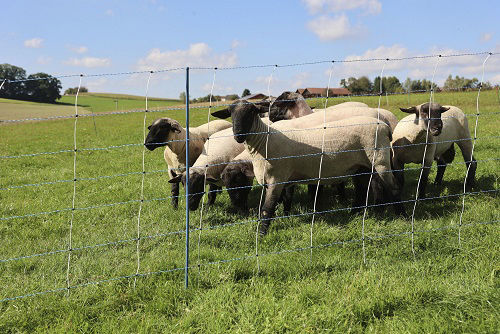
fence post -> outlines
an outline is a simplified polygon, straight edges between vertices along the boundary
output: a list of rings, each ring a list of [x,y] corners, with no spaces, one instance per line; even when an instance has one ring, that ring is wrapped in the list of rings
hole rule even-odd
[[[188,201],[189,195],[189,168],[190,164],[189,159],[189,67],[186,67],[186,93],[185,95],[186,99],[185,104],[186,102],[186,147],[186,173],[185,194],[186,212],[185,210],[186,228],[185,232],[186,236],[185,264],[185,288],[188,288],[189,262],[189,205]]]

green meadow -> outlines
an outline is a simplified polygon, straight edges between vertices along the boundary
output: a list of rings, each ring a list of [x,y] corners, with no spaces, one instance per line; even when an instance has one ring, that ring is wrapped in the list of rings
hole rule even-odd
[[[171,208],[163,150],[145,151],[142,144],[146,126],[158,117],[171,117],[184,123],[184,110],[160,110],[180,103],[174,100],[149,99],[151,113],[135,112],[116,115],[105,112],[145,108],[144,98],[88,94],[77,98],[82,113],[94,112],[94,116],[78,117],[76,124],[76,179],[73,183],[75,118],[34,122],[0,123],[0,332],[140,332],[211,333],[215,332],[266,333],[372,332],[387,333],[497,333],[500,326],[500,251],[498,222],[500,217],[499,184],[500,105],[496,91],[482,91],[479,98],[479,111],[475,157],[478,161],[475,193],[462,197],[465,168],[458,146],[455,162],[447,167],[442,188],[432,184],[436,171],[433,166],[427,191],[429,199],[417,202],[414,226],[414,253],[411,247],[411,220],[393,216],[390,207],[383,216],[369,209],[365,227],[366,264],[363,260],[362,233],[362,214],[353,214],[346,210],[353,196],[352,184],[347,187],[347,198],[338,198],[333,190],[327,190],[320,202],[320,210],[333,210],[315,217],[310,249],[312,206],[304,185],[295,192],[292,216],[273,220],[268,236],[255,239],[257,210],[261,189],[257,184],[250,195],[251,214],[247,217],[230,213],[230,202],[226,192],[221,193],[213,206],[191,213],[189,289],[184,287],[185,243],[185,202],[180,198],[178,211]],[[436,93],[435,102],[458,106],[468,115],[470,130],[474,132],[477,92]],[[381,96],[381,107],[393,111],[400,119],[405,115],[397,109],[429,101],[429,94]],[[404,200],[415,198],[419,165],[407,165]],[[190,111],[191,125],[200,125],[207,120],[207,108],[193,106]],[[355,98],[376,108],[380,97]],[[75,104],[74,97],[65,95],[59,103],[64,106]],[[331,106],[349,99],[335,99],[327,101]],[[324,100],[310,100],[311,104],[322,107]],[[2,120],[23,118],[14,113]],[[0,115],[13,110],[3,108],[0,100]],[[460,219],[463,198],[465,204],[461,228]],[[414,206],[411,201],[405,205],[409,213]],[[71,210],[75,186],[75,211]],[[144,202],[140,202],[142,178]],[[276,216],[284,215],[280,205]],[[146,173],[142,173],[143,153]]]

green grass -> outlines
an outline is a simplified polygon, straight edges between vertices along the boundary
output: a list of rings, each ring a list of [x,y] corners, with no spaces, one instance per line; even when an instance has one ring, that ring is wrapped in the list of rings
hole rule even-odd
[[[499,328],[500,288],[498,224],[471,225],[462,227],[462,245],[458,245],[458,222],[462,205],[461,196],[420,202],[417,207],[415,229],[419,231],[434,230],[415,234],[415,259],[411,251],[408,220],[370,213],[366,222],[366,248],[367,262],[364,266],[361,242],[340,243],[361,238],[361,216],[341,211],[317,217],[314,227],[314,245],[339,243],[309,251],[281,252],[309,246],[311,215],[299,216],[274,221],[267,237],[259,239],[259,272],[255,256],[255,223],[229,225],[255,219],[256,210],[248,217],[228,214],[230,204],[226,192],[203,214],[203,227],[226,225],[202,232],[198,249],[198,232],[191,232],[191,260],[190,289],[184,289],[183,271],[156,272],[184,267],[184,234],[164,234],[184,229],[184,202],[176,212],[164,198],[170,194],[166,172],[152,172],[166,169],[161,150],[146,153],[145,199],[140,219],[140,235],[154,237],[140,239],[140,273],[154,273],[138,279],[134,290],[134,278],[123,278],[96,285],[90,283],[135,274],[137,265],[136,242],[139,203],[127,201],[140,199],[141,173],[76,182],[76,208],[100,207],[75,211],[72,235],[73,249],[122,240],[131,241],[72,251],[69,283],[76,287],[68,293],[57,292],[0,303],[0,332],[245,332],[335,332],[432,333],[436,332],[497,333]],[[95,129],[91,117],[78,118],[76,176],[81,179],[142,171],[142,144],[94,151],[80,149],[142,143],[144,113],[97,116]],[[0,260],[68,248],[71,210],[57,213],[0,221]],[[67,251],[48,255],[0,263],[0,299],[66,287]],[[73,149],[73,119],[55,121],[0,125],[0,156],[6,156]],[[1,160],[0,187],[73,179],[73,152]],[[74,183],[65,182],[35,187],[0,190],[0,218],[71,208]],[[479,160],[498,158],[499,134],[499,105],[494,91],[481,92],[478,137],[475,156]],[[465,201],[464,224],[498,221],[500,212],[498,194],[494,192],[467,196]],[[448,166],[442,190],[429,184],[428,196],[460,194],[465,171],[461,156],[457,151],[456,164]],[[478,162],[477,190],[499,189],[499,161]],[[436,102],[457,105],[469,114],[475,113],[476,92],[436,94]],[[298,214],[312,211],[304,186],[296,194],[292,214]],[[390,96],[388,107],[384,96],[381,106],[403,117],[396,107],[408,105],[408,96]],[[342,208],[350,204],[328,192],[321,209]],[[419,171],[408,171],[405,199],[413,198]],[[184,121],[183,110],[147,114],[147,123],[162,115]],[[197,126],[206,120],[206,109],[191,109],[191,123]],[[410,95],[411,104],[426,102],[429,95]],[[251,193],[251,205],[257,205],[261,189],[257,188]],[[358,99],[374,107],[378,104],[377,96]],[[200,211],[191,215],[192,227],[199,226]],[[89,103],[95,111],[107,111],[104,107],[80,100],[82,104]],[[347,198],[352,198],[353,189],[350,185]],[[109,207],[103,204],[127,202]],[[331,98],[330,104],[343,101]],[[405,235],[377,238],[395,234]]]
[[[83,93],[78,96],[78,104],[83,107],[94,112],[107,112],[119,110],[141,109],[145,109],[145,97],[131,95],[119,94],[95,93]],[[179,100],[171,99],[148,98],[148,109],[154,109],[181,104]],[[62,96],[58,102],[74,105],[76,96],[72,95],[73,96]]]

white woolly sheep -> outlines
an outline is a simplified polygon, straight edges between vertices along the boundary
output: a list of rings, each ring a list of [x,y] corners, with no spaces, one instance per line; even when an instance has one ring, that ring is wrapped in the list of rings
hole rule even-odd
[[[224,110],[212,114],[216,116],[230,112],[233,122],[233,130],[236,141],[244,144],[252,157],[255,176],[259,184],[267,186],[265,201],[261,211],[261,217],[260,234],[266,234],[275,210],[276,205],[286,181],[301,181],[312,184],[317,183],[314,179],[318,177],[318,170],[324,134],[324,149],[322,175],[324,184],[332,184],[341,181],[337,177],[350,175],[361,167],[371,168],[373,159],[375,170],[384,184],[393,196],[397,196],[399,192],[397,183],[391,172],[390,157],[390,149],[375,150],[374,148],[390,147],[391,131],[388,125],[369,117],[355,117],[335,122],[327,123],[325,128],[303,131],[290,131],[294,128],[274,123],[269,126],[270,133],[267,137],[268,126],[257,116],[262,108],[256,105],[240,102]],[[375,132],[377,128],[377,146],[375,146]]]
[[[189,193],[190,193],[188,205],[190,210],[195,210],[197,209],[205,191],[204,186],[206,174],[206,181],[209,185],[209,197],[208,204],[210,205],[214,203],[218,189],[221,189],[222,183],[220,176],[226,165],[244,150],[244,145],[240,143],[235,142],[233,138],[233,130],[229,128],[211,135],[205,144],[203,151],[189,169]],[[169,180],[169,183],[178,185],[181,181],[185,187],[186,175],[186,171]]]
[[[168,167],[168,171],[169,179],[174,178],[178,173],[182,173],[186,167],[186,158],[185,160],[186,150],[185,142],[186,136],[186,130],[182,127],[178,121],[170,118],[161,118],[156,120],[148,127],[149,131],[144,144],[151,151],[159,147],[165,146],[164,157]],[[190,138],[189,143],[189,160],[191,166],[201,153],[205,142],[212,134],[231,127],[231,123],[223,120],[214,120],[200,126],[191,128],[189,134]],[[172,202],[173,207],[177,208],[178,204],[179,184],[172,184],[171,188]]]
[[[271,121],[273,122],[298,118],[308,115],[314,112],[319,112],[324,110],[322,109],[312,109],[306,102],[302,95],[298,93],[285,91],[273,101],[269,116]],[[345,102],[326,108],[329,109],[334,109],[346,107],[369,107],[365,103],[359,102]]]
[[[400,184],[404,184],[404,163],[416,163],[421,164],[424,160],[424,168],[418,192],[418,198],[424,198],[426,194],[426,187],[431,166],[435,159],[438,163],[438,170],[435,183],[441,184],[447,163],[453,162],[454,154],[454,142],[460,147],[468,172],[465,188],[469,192],[475,184],[476,159],[472,156],[472,144],[466,116],[459,108],[452,106],[442,106],[436,103],[427,103],[406,109],[400,108],[405,112],[415,114],[407,116],[400,121],[393,134],[393,168]],[[429,132],[426,146],[427,128]],[[426,154],[424,159],[424,150]]]

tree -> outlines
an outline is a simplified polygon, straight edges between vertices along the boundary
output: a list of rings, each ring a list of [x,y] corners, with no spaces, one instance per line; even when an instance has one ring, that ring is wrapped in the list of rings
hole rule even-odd
[[[358,79],[357,79],[353,77],[348,78],[347,83],[347,88],[354,94],[362,94],[371,93],[373,89],[373,86],[369,78],[365,76],[363,76]]]
[[[185,104],[186,100],[186,94],[185,92],[181,92],[179,96],[179,99],[181,103]]]
[[[226,100],[235,100],[239,99],[239,96],[236,94],[231,94],[226,96]]]
[[[245,88],[243,91],[242,95],[240,96],[244,97],[250,95],[251,95],[251,93],[249,89]]]
[[[60,80],[48,74],[40,72],[28,76],[28,81],[26,81],[26,99],[31,101],[49,103],[55,103],[55,101],[61,97],[60,92],[61,88],[62,88]]]
[[[385,93],[393,93],[402,91],[402,86],[398,78],[394,76],[390,76],[392,77],[383,77],[382,80],[382,92]],[[373,89],[375,93],[379,93],[380,91],[380,77],[378,76],[374,79],[373,88]]]
[[[88,90],[85,86],[81,86],[79,90],[78,87],[70,88],[66,89],[64,93],[64,95],[75,95],[79,92],[80,93],[87,93],[88,91]]]
[[[0,77],[1,81],[0,86],[4,80],[6,80],[3,85],[3,87],[0,91],[0,97],[12,99],[23,99],[26,95],[26,88],[25,82],[9,82],[11,81],[26,80],[26,72],[23,68],[19,67],[9,64],[0,64]]]
[[[465,90],[470,89],[474,89],[479,87],[479,81],[477,78],[467,79],[468,78],[458,76],[457,74],[454,79],[450,73],[443,86],[443,88],[448,90],[453,89]]]
[[[347,88],[347,83],[346,79],[341,79],[340,84],[343,88]]]

